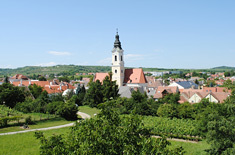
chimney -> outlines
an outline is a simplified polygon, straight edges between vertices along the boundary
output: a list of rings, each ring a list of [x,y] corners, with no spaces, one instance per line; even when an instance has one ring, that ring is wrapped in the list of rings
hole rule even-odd
[[[53,85],[52,81],[51,83],[50,81],[50,86]]]
[[[62,92],[62,87],[60,83],[60,89]]]
[[[29,87],[31,84],[31,80],[29,78]]]

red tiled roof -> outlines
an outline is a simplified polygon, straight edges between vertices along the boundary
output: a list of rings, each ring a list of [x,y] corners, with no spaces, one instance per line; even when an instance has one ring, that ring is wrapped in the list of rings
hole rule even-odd
[[[169,93],[177,93],[178,91],[178,87],[176,86],[160,86],[156,89],[156,93],[154,94],[154,98],[162,98],[163,97],[162,93],[165,91],[167,91]]]
[[[230,93],[220,92],[212,92],[211,95],[215,97],[219,102],[219,103],[223,103],[226,98],[230,95]]]
[[[109,75],[108,73],[97,73],[96,72],[94,81],[97,81],[98,80],[102,83],[106,76],[110,76]]]
[[[203,91],[206,92],[227,92],[231,93],[231,90],[229,90],[225,87],[203,87]]]
[[[160,86],[164,86],[163,85],[162,81],[155,79],[155,77],[150,76],[146,76],[146,79],[148,83],[148,87],[158,88],[156,87]]]
[[[147,81],[144,74],[142,69],[140,68],[138,69],[125,69],[125,72],[124,83],[147,83]]]
[[[26,79],[27,80],[29,78],[21,74],[17,74],[15,75],[10,79]]]
[[[39,86],[44,87],[45,85],[49,85],[51,83],[48,81],[32,81],[31,80],[31,85],[35,84]],[[23,86],[29,86],[30,81],[29,83],[29,81],[22,81],[22,85]],[[12,83],[13,85],[18,86],[19,86],[19,85],[21,82],[21,81],[16,81]]]

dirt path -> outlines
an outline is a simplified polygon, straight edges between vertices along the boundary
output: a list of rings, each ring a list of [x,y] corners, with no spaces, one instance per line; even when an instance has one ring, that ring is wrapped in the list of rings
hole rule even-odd
[[[195,141],[181,139],[171,138],[167,138],[167,140],[177,141],[181,142],[194,143],[199,143]],[[151,137],[158,138],[162,138],[159,136],[153,136]]]
[[[63,125],[62,125],[50,127],[45,128],[31,129],[26,129],[22,131],[11,132],[5,133],[0,133],[0,137],[2,135],[9,135],[23,133],[35,131],[41,131],[46,130],[57,129],[67,127],[73,126],[74,124],[75,123],[71,123]],[[89,119],[90,117],[91,116],[87,114],[82,112],[78,112],[77,114],[79,115],[84,119]]]

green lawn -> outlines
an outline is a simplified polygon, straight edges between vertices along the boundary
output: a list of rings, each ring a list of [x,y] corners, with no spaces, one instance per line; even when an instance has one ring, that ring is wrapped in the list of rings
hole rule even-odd
[[[8,135],[0,136],[0,154],[3,155],[39,155],[39,150],[40,142],[34,137],[34,133],[36,132],[27,132],[29,133],[24,133],[12,135]],[[47,137],[54,134],[67,134],[69,131],[69,127],[65,127],[67,128],[64,128],[52,130],[43,131]]]
[[[92,108],[88,106],[80,106],[79,109],[79,111],[90,115],[92,117],[94,117],[94,114],[98,114],[100,111],[100,110],[96,108]]]
[[[171,145],[168,147],[173,148],[174,148],[182,146],[186,152],[185,154],[188,155],[204,155],[208,154],[203,150],[209,149],[210,145],[204,140],[205,141],[201,141],[197,143],[181,142],[170,140]]]
[[[55,118],[48,120],[44,120],[38,121],[34,124],[33,125],[29,125],[30,130],[31,129],[42,128],[55,126],[67,124],[75,121],[68,121],[62,118],[58,117],[59,118]],[[0,128],[0,133],[3,133],[16,131],[28,130],[26,129],[22,129],[21,126],[9,126],[11,127]]]

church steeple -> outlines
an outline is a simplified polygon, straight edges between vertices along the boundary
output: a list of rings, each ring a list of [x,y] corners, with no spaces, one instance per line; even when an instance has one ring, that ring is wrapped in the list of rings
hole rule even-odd
[[[112,73],[113,75],[112,80],[116,82],[119,87],[122,86],[123,86],[124,76],[125,69],[124,66],[124,61],[123,52],[124,52],[121,46],[121,43],[119,39],[118,30],[115,37],[114,47],[112,51]]]
[[[115,48],[120,47],[118,48],[122,49],[120,39],[119,41],[118,28],[117,30],[115,38],[114,47]]]

